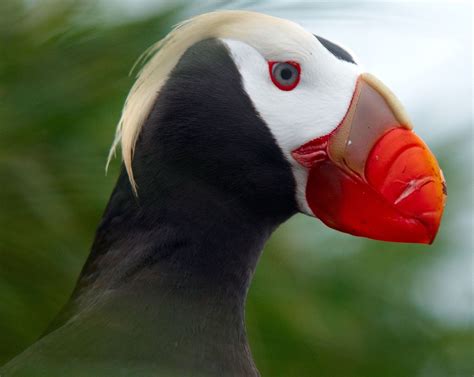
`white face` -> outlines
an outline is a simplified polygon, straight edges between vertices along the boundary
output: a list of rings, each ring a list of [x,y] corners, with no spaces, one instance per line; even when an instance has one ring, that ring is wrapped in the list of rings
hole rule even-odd
[[[312,36],[305,39],[304,53],[297,45],[285,44],[283,48],[266,49],[266,56],[252,46],[236,40],[222,39],[229,49],[243,80],[243,86],[261,117],[269,128],[292,168],[296,182],[296,199],[302,212],[313,215],[307,204],[305,192],[308,170],[295,161],[290,153],[311,140],[331,133],[343,119],[349,107],[358,77],[361,72],[360,68],[356,65],[337,58],[321,44],[317,38]],[[272,81],[269,68],[269,61],[280,62],[294,61],[300,65],[301,70],[299,83],[294,89],[286,91],[279,88]],[[274,47],[278,43],[273,41]]]

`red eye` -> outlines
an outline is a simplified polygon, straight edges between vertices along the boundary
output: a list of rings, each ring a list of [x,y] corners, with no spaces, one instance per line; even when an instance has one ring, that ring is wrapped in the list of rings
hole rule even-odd
[[[276,62],[272,61],[268,63],[269,65],[269,70],[272,81],[278,88],[285,91],[289,91],[294,89],[298,84],[300,80],[301,69],[299,64],[293,61],[281,62]]]

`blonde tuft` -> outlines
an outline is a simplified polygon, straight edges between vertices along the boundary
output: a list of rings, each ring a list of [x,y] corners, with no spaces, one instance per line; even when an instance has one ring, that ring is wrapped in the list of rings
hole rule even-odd
[[[137,188],[132,169],[132,162],[136,143],[142,127],[147,118],[158,95],[169,75],[187,49],[198,42],[210,38],[226,38],[240,40],[260,49],[260,53],[271,55],[274,49],[271,45],[272,36],[279,34],[285,38],[293,40],[298,39],[305,31],[300,26],[289,21],[258,13],[246,11],[218,11],[197,16],[179,24],[164,38],[153,45],[143,53],[135,65],[145,63],[136,76],[136,80],[127,97],[117,126],[114,140],[109,153],[106,168],[107,169],[120,144],[125,167],[135,194],[137,194]]]

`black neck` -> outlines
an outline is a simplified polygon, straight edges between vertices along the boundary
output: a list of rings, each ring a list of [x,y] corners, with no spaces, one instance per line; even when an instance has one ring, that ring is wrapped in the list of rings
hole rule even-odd
[[[274,219],[255,212],[237,199],[231,198],[199,181],[185,179],[169,171],[165,184],[157,184],[154,188],[157,199],[150,200],[133,197],[126,175],[122,173],[97,233],[91,255],[84,269],[75,294],[76,311],[86,310],[103,296],[108,298],[101,308],[101,315],[134,329],[131,338],[136,338],[141,359],[146,353],[153,362],[172,368],[183,368],[183,374],[191,369],[201,370],[208,375],[257,375],[250,353],[245,333],[244,308],[247,291],[263,246],[273,230],[284,218]]]

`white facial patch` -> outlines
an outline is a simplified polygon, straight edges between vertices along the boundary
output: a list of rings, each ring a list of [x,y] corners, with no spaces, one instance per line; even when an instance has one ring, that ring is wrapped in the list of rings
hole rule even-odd
[[[279,47],[278,40],[264,41],[264,48],[254,47],[240,41],[229,39],[222,39],[229,49],[231,55],[241,75],[244,88],[254,105],[256,110],[269,128],[292,168],[296,183],[296,199],[301,211],[309,215],[314,216],[307,203],[305,191],[309,169],[303,167],[292,158],[291,152],[309,141],[328,134],[336,128],[343,119],[348,109],[361,70],[358,66],[338,59],[327,50],[315,37],[308,33],[309,37],[298,42],[306,44],[303,49],[300,45],[284,43]],[[271,80],[268,63],[270,61],[284,62],[293,60],[301,65],[301,75],[299,84],[292,91],[282,91]],[[267,48],[270,43],[274,49]]]

